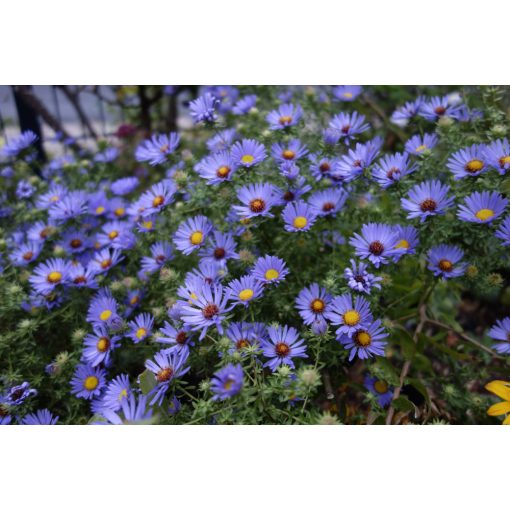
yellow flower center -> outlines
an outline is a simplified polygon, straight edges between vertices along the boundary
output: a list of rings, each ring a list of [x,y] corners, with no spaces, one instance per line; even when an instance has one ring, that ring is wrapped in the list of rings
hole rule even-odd
[[[110,239],[111,240],[115,239],[119,235],[118,231],[115,230],[111,231],[108,235],[108,236]]]
[[[119,217],[124,215],[125,213],[125,208],[121,207],[117,207],[114,212],[116,216],[118,216]]]
[[[108,350],[110,343],[108,338],[106,337],[100,337],[96,345],[98,351],[101,352],[105,352]]]
[[[148,229],[148,230],[152,229],[153,226],[153,222],[151,221],[144,221],[142,224],[144,228]]]
[[[248,301],[249,300],[253,297],[254,293],[252,289],[245,289],[241,291],[238,296],[240,300],[244,301]]]
[[[112,311],[110,310],[105,310],[101,312],[100,317],[99,315],[100,320],[104,321],[108,320],[111,316],[112,315]]]
[[[295,158],[295,152],[289,149],[287,149],[282,152],[282,157],[287,160],[291,160]]]
[[[153,198],[152,205],[153,207],[157,207],[161,206],[164,202],[164,197],[160,195],[157,196]]]
[[[58,271],[54,271],[50,272],[47,278],[48,282],[51,283],[55,284],[60,282],[62,278],[62,273]]]
[[[308,223],[307,219],[303,216],[299,216],[294,219],[293,224],[294,227],[300,229],[304,228],[307,224]]]
[[[230,172],[230,168],[226,166],[221,166],[217,171],[217,175],[218,177],[222,177],[224,178],[228,176]]]
[[[357,344],[361,346],[366,346],[371,344],[371,337],[369,333],[365,331],[358,331],[354,336],[354,338]]]
[[[279,274],[275,269],[268,269],[265,274],[265,278],[268,280],[272,280],[278,278]]]
[[[428,148],[427,147],[425,144],[421,144],[423,145],[419,145],[415,150],[415,152],[421,152]]]
[[[323,300],[319,299],[316,299],[312,301],[311,306],[312,311],[316,312],[314,313],[319,313],[323,311],[325,307],[325,304]]]
[[[123,388],[119,394],[118,399],[119,401],[123,399],[121,398],[127,398],[127,391],[124,387],[124,390]]]
[[[478,219],[482,221],[486,221],[493,217],[494,217],[495,213],[493,210],[489,209],[480,209],[475,215]]]
[[[388,391],[388,386],[386,382],[378,380],[379,381],[376,381],[374,385],[374,389],[380,394],[385,393]]]
[[[203,238],[203,233],[200,231],[196,231],[192,233],[190,237],[190,240],[193,245],[198,245],[202,242]]]
[[[453,268],[453,263],[450,261],[446,259],[441,259],[438,264],[438,267],[444,272],[451,272]]]
[[[354,95],[350,92],[344,92],[343,95],[345,98],[351,99],[353,96]]]
[[[506,156],[505,156],[501,158],[500,158],[499,162],[501,167],[502,167],[507,164],[510,164],[510,155]]]
[[[102,214],[105,210],[105,207],[103,206],[98,206],[95,211],[97,215],[98,214]]]
[[[286,124],[290,124],[292,121],[292,116],[281,116],[279,119],[279,123],[282,125]]]
[[[482,160],[477,159],[473,159],[466,164],[466,170],[469,172],[473,173],[478,171],[482,169],[484,164]]]
[[[410,246],[408,241],[404,239],[402,239],[396,244],[395,248],[401,248],[408,249]]]
[[[229,379],[230,380],[227,380],[224,384],[224,388],[225,390],[229,390],[232,386],[233,385],[233,381]]]
[[[248,164],[254,161],[255,157],[249,154],[245,154],[247,155],[243,155],[241,159],[242,163]]]
[[[159,148],[161,149],[159,149],[161,153],[164,153],[168,151],[169,149],[169,144],[164,144]]]
[[[95,376],[89,376],[85,379],[84,383],[84,387],[89,391],[93,390],[98,386],[99,382],[98,378]]]
[[[136,337],[140,340],[144,338],[147,334],[147,329],[143,327],[141,327],[137,329],[136,333]]]
[[[354,326],[359,323],[360,319],[360,314],[355,310],[350,310],[346,312],[345,312],[343,316],[343,320],[346,325],[350,326]]]
[[[52,202],[57,202],[59,200],[59,196],[55,195],[51,197],[50,200]]]

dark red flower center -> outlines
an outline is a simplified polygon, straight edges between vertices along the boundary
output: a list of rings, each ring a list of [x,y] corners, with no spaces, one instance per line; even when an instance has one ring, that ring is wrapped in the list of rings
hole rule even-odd
[[[219,310],[217,305],[213,303],[210,303],[206,305],[202,311],[203,315],[206,319],[211,319],[216,315],[218,314]]]
[[[286,343],[282,342],[278,342],[275,346],[275,351],[278,357],[283,357],[287,356],[290,352],[290,348]]]
[[[369,250],[372,254],[377,256],[381,254],[384,250],[384,245],[379,241],[373,241],[369,246]]]
[[[437,206],[437,205],[436,201],[431,198],[428,198],[420,203],[420,207],[421,211],[426,212],[431,212],[436,210]]]

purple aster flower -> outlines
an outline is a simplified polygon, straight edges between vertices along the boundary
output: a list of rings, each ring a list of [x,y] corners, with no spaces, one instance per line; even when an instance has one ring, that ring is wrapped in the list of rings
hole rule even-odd
[[[464,252],[459,248],[455,246],[444,244],[440,244],[430,249],[428,256],[428,269],[432,271],[435,276],[440,276],[444,279],[459,277],[463,275],[467,264],[460,262],[464,255]]]
[[[255,345],[261,336],[256,333],[253,324],[245,322],[232,322],[226,331],[226,335],[232,343],[232,347],[229,351],[229,353],[240,352],[249,347]]]
[[[128,323],[129,330],[126,334],[126,336],[132,339],[135,344],[143,341],[150,337],[154,324],[154,318],[151,314],[147,313],[142,313],[137,315],[134,320]]]
[[[193,336],[191,332],[191,325],[185,324],[179,327],[175,327],[165,320],[164,327],[159,330],[160,334],[155,337],[155,341],[166,344],[171,346],[165,349],[166,352],[171,352],[175,351],[179,352],[184,351],[189,352],[189,348],[194,345],[192,338]]]
[[[99,252],[94,255],[94,259],[90,261],[88,268],[89,267],[97,273],[106,273],[113,267],[122,261],[125,258],[121,255],[121,251],[117,249],[104,248]]]
[[[358,328],[351,336],[344,335],[336,339],[343,345],[345,349],[350,350],[349,362],[357,355],[359,359],[367,359],[375,355],[380,356],[384,356],[384,352],[387,342],[382,340],[388,336],[381,324],[381,320],[377,320],[367,326]]]
[[[401,252],[401,248],[396,248],[398,241],[394,228],[390,225],[375,223],[369,223],[362,226],[361,234],[356,233],[350,238],[350,243],[355,249],[355,254],[363,259],[367,258],[377,268],[382,264],[388,264],[390,259]]]
[[[276,143],[272,145],[271,150],[271,155],[277,162],[282,163],[288,161],[295,161],[307,155],[308,151],[306,145],[302,144],[299,139],[292,139],[285,143]]]
[[[304,340],[300,338],[296,328],[285,326],[279,326],[277,327],[269,327],[267,331],[270,338],[265,338],[261,339],[261,344],[263,355],[270,360],[264,364],[264,367],[268,367],[274,372],[281,365],[287,365],[295,369],[293,358],[307,358],[306,347],[304,344]]]
[[[377,397],[377,401],[379,405],[384,408],[388,406],[391,402],[393,397],[393,387],[389,386],[385,381],[367,375],[364,380],[364,387]]]
[[[111,184],[110,189],[112,193],[116,195],[121,196],[127,195],[135,190],[138,186],[140,181],[137,177],[125,177],[116,180]]]
[[[447,165],[454,175],[454,179],[457,180],[467,177],[473,177],[485,172],[488,168],[485,158],[486,147],[478,144],[474,144],[452,154],[448,160]]]
[[[182,314],[181,318],[185,323],[190,324],[195,331],[201,330],[200,341],[204,338],[209,327],[216,326],[220,334],[223,334],[222,322],[225,318],[225,314],[231,310],[234,305],[227,306],[227,303],[230,298],[231,291],[225,288],[220,284],[211,286],[205,285],[195,291],[196,298],[192,298],[190,303],[182,306]]]
[[[241,364],[234,365],[230,363],[223,368],[215,372],[211,380],[211,389],[214,394],[212,400],[219,400],[223,401],[236,395],[242,390],[244,379],[244,374]]]
[[[276,256],[266,255],[266,256],[258,258],[251,272],[252,276],[258,281],[264,284],[278,284],[285,279],[289,272],[284,260]]]
[[[346,113],[342,112],[342,113],[335,115],[328,125],[334,131],[336,138],[336,142],[342,140],[347,144],[357,135],[369,129],[370,128],[369,124],[365,123],[365,116],[356,112],[350,113]]]
[[[114,161],[119,155],[119,149],[115,147],[109,147],[107,148],[101,152],[97,153],[93,158],[95,162],[100,163],[110,163]]]
[[[279,170],[280,174],[288,180],[293,180],[299,177],[300,170],[296,162],[291,160],[287,161],[280,162],[279,166]]]
[[[229,259],[239,259],[239,254],[235,251],[237,246],[231,233],[224,233],[214,230],[205,247],[201,250],[200,255],[202,257],[202,261],[206,262],[219,264],[220,266],[224,267]]]
[[[170,400],[168,403],[168,411],[169,415],[174,416],[180,412],[181,408],[181,403],[178,398],[174,395]]]
[[[318,216],[335,216],[343,207],[348,196],[347,192],[338,188],[331,188],[323,191],[318,191],[310,196],[308,202],[311,207]]]
[[[194,269],[191,273],[187,274],[191,276],[199,279],[200,285],[205,284],[211,285],[219,283],[223,277],[226,273],[225,269],[220,265],[215,262],[211,261],[201,260],[198,267]]]
[[[508,204],[508,200],[500,194],[496,192],[482,191],[484,192],[475,192],[465,198],[464,204],[459,205],[459,211],[457,215],[463,221],[479,223],[489,223],[501,216]]]
[[[314,178],[318,181],[326,177],[328,177],[332,169],[337,164],[338,160],[326,157],[320,157],[314,154],[309,157],[311,163],[310,167],[310,171]]]
[[[100,364],[108,365],[112,351],[117,348],[120,341],[120,336],[109,336],[107,328],[103,325],[96,325],[94,328],[94,333],[86,335],[84,339],[84,347],[82,355],[82,359],[93,368]]]
[[[250,218],[260,216],[274,217],[269,211],[272,206],[276,204],[277,200],[275,187],[272,184],[262,183],[257,184],[250,184],[239,189],[237,195],[243,205],[239,206],[234,205],[233,208],[241,218]]]
[[[105,373],[104,369],[97,367],[93,367],[86,364],[79,364],[76,368],[73,378],[71,381],[72,393],[77,397],[89,400],[100,395],[101,391],[105,385]]]
[[[230,85],[217,85],[215,86],[211,86],[205,87],[205,91],[212,94],[215,97],[219,99],[218,109],[220,113],[224,114],[230,112],[239,94],[238,88]]]
[[[141,395],[135,396],[132,392],[127,398],[121,399],[120,408],[116,411],[106,407],[101,410],[100,413],[111,425],[120,425],[142,423],[151,419],[153,411],[147,404],[147,395]],[[101,422],[95,422],[95,424],[99,424]]]
[[[37,243],[32,241],[28,241],[19,245],[15,248],[13,250],[9,257],[14,266],[25,266],[37,259],[40,253],[43,246],[41,243]]]
[[[72,219],[87,213],[88,209],[88,197],[83,191],[74,191],[68,193],[68,194],[52,204],[48,210],[48,215],[51,220],[62,222]]]
[[[434,134],[429,134],[427,133],[422,136],[420,135],[414,135],[406,142],[405,146],[405,150],[408,154],[413,155],[421,155],[425,151],[433,149],[438,143],[438,137]]]
[[[61,242],[64,249],[70,254],[76,254],[81,253],[92,246],[92,242],[85,232],[76,229],[72,229],[65,232],[62,238]]]
[[[34,186],[29,182],[26,180],[20,180],[17,185],[15,193],[17,198],[20,200],[27,199],[31,197],[34,194],[35,190]]]
[[[290,202],[292,202],[298,199],[303,195],[310,191],[312,187],[306,183],[305,177],[300,176],[287,183],[286,188],[282,189],[275,187],[275,190],[277,202],[276,205],[284,205]],[[282,164],[280,171],[285,165],[287,164]]]
[[[99,288],[96,279],[97,271],[90,267],[85,267],[80,263],[74,263],[74,262],[70,265],[69,272],[69,286],[74,287],[83,287],[95,289]]]
[[[235,129],[231,128],[219,132],[209,139],[206,144],[209,151],[213,152],[217,152],[226,150],[230,148],[234,142],[237,135]]]
[[[305,325],[310,325],[316,322],[325,322],[325,315],[330,309],[330,305],[332,300],[331,295],[327,292],[325,288],[320,287],[317,283],[313,283],[309,286],[301,290],[296,299],[296,307]]]
[[[346,293],[338,297],[334,297],[330,305],[330,309],[325,313],[325,317],[334,325],[340,326],[336,331],[338,337],[345,335],[350,337],[361,327],[365,327],[372,322],[373,318],[368,302],[364,297],[357,295],[354,300],[350,294]]]
[[[302,200],[291,202],[286,205],[282,213],[282,217],[285,224],[285,230],[290,232],[307,231],[313,226],[317,218],[317,212],[312,207]]]
[[[173,202],[175,193],[178,190],[174,182],[167,179],[155,184],[140,197],[140,205],[142,209],[142,216],[145,217],[159,213],[164,208]]]
[[[344,271],[344,278],[348,280],[348,286],[353,290],[370,294],[371,289],[374,288],[380,289],[381,287],[379,283],[383,279],[374,275],[366,271],[367,265],[361,261],[358,266],[355,260],[351,259],[351,268],[347,267]]]
[[[393,155],[387,155],[380,159],[379,161],[372,171],[372,176],[383,189],[386,189],[396,182],[400,181],[401,178],[415,171],[417,168],[417,164],[410,164],[407,154],[397,153]]]
[[[449,185],[444,185],[438,180],[427,181],[417,184],[409,190],[408,198],[401,198],[401,204],[404,210],[408,211],[407,219],[420,218],[420,222],[424,222],[428,216],[440,215],[444,214],[446,209],[452,205],[454,201],[454,197],[448,197],[448,193],[450,189]]]
[[[193,251],[198,250],[206,243],[208,234],[212,231],[213,227],[209,220],[205,216],[199,215],[184,221],[180,224],[174,236],[173,240],[177,249],[187,255],[191,254]]]
[[[419,112],[419,115],[429,121],[434,122],[443,117],[449,117],[457,120],[459,116],[459,109],[457,105],[452,105],[449,103],[448,96],[439,97],[435,96],[424,100]]]
[[[215,96],[210,93],[206,93],[189,103],[190,114],[194,120],[195,124],[202,122],[213,123],[217,118],[215,111],[217,109],[220,102]]]
[[[501,140],[495,140],[486,146],[484,155],[488,165],[491,167],[496,169],[501,175],[505,175],[510,169],[510,145],[507,139],[505,138]]]
[[[226,181],[231,181],[234,174],[238,167],[228,151],[220,151],[205,158],[195,165],[194,170],[203,178],[207,180],[207,184],[212,185],[216,185]]]
[[[17,385],[10,388],[6,393],[4,402],[9,406],[16,406],[20,405],[25,402],[27,398],[37,395],[37,390],[30,388],[30,384],[25,381],[21,385]]]
[[[391,121],[395,124],[401,127],[405,127],[408,123],[410,119],[412,119],[418,115],[425,99],[421,96],[413,101],[406,102],[403,106],[399,107],[395,110],[391,116]]]
[[[121,374],[108,383],[101,398],[101,410],[107,408],[113,411],[117,411],[121,409],[121,403],[129,397],[132,393],[132,391],[128,376],[124,374]]]
[[[492,347],[495,351],[501,354],[510,354],[510,317],[505,317],[504,319],[496,321],[496,324],[488,331],[488,336],[497,341],[499,342],[495,344]]]
[[[362,175],[363,171],[373,162],[380,150],[382,143],[382,139],[377,137],[365,144],[361,144],[357,143],[355,149],[349,149],[348,154],[341,157],[335,164],[330,175],[339,178],[343,182],[349,182]]]
[[[266,157],[266,153],[264,145],[253,139],[244,139],[234,144],[231,150],[231,155],[235,164],[248,168],[249,168],[263,161]]]
[[[168,156],[174,152],[178,145],[181,137],[176,133],[171,133],[167,135],[153,135],[150,140],[146,140],[138,146],[135,152],[135,159],[140,162],[148,162],[152,166],[164,163],[167,159]]]
[[[257,95],[247,95],[238,100],[232,109],[232,113],[236,115],[243,115],[249,113],[250,110],[255,107],[257,100]]]
[[[254,276],[248,275],[234,280],[230,283],[228,288],[231,292],[230,299],[235,305],[241,304],[247,307],[251,301],[259,297],[263,294],[264,288],[261,282],[257,280]]]
[[[150,405],[161,405],[163,399],[169,387],[171,381],[186,374],[191,367],[184,367],[189,355],[184,351],[179,353],[175,352],[170,353],[163,351],[156,353],[153,360],[146,360],[145,364],[146,368],[152,372],[155,376],[157,384],[149,394],[152,398]]]
[[[21,422],[22,425],[55,425],[59,418],[58,416],[54,416],[48,409],[43,409],[36,412],[37,413],[32,413],[25,415]]]
[[[28,278],[35,292],[42,294],[48,294],[55,290],[57,286],[68,283],[70,263],[60,258],[52,258],[40,264],[35,268],[33,274]]]
[[[342,85],[333,87],[332,91],[334,98],[340,101],[345,102],[352,102],[361,94],[363,90],[361,86],[357,85]]]
[[[33,241],[37,243],[42,243],[44,242],[55,233],[56,230],[54,221],[42,222],[44,221],[39,221],[28,228],[27,236],[28,240]]]
[[[394,256],[394,261],[397,262],[403,255],[408,254],[414,254],[416,246],[419,244],[419,232],[415,227],[411,226],[405,226],[395,225],[395,230],[397,238],[397,243],[395,247],[401,249],[401,252]]]
[[[303,113],[302,107],[298,104],[298,105],[287,103],[281,105],[278,109],[270,111],[265,120],[269,123],[271,130],[280,130],[297,124],[301,120]]]
[[[28,148],[38,140],[38,136],[30,130],[27,130],[22,133],[16,138],[11,139],[9,142],[5,143],[2,149],[1,154],[8,157],[15,157]]]
[[[109,327],[117,323],[120,319],[117,309],[118,306],[116,301],[111,294],[109,290],[105,289],[102,289],[93,297],[90,303],[87,316],[87,322],[99,327],[103,326],[107,326]]]
[[[109,200],[104,191],[101,190],[97,192],[92,193],[88,196],[87,203],[87,212],[95,216],[105,216],[108,211],[109,207]]]
[[[48,209],[51,205],[60,200],[69,192],[66,187],[62,185],[54,183],[51,183],[48,191],[40,195],[37,199],[36,204],[39,209]]]
[[[503,241],[502,244],[504,246],[510,246],[510,216],[507,216],[503,221],[498,229],[495,234],[495,236]]]
[[[151,247],[151,256],[144,256],[141,261],[142,271],[146,273],[151,274],[159,270],[169,261],[173,259],[171,244],[165,241],[154,243]]]
[[[100,247],[108,247],[120,249],[132,249],[136,243],[136,237],[131,231],[131,224],[127,222],[114,220],[116,221],[108,222],[102,225],[101,230],[102,231],[97,234],[96,241]]]

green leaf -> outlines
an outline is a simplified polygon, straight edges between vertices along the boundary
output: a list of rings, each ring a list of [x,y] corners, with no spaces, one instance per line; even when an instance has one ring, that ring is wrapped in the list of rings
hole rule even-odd
[[[407,397],[401,396],[394,400],[393,401],[393,407],[398,411],[406,412],[410,412],[415,410],[415,408],[414,404],[407,399]]]
[[[140,388],[143,394],[148,394],[156,385],[156,379],[153,373],[147,369],[139,376]]]
[[[396,372],[394,368],[389,361],[385,358],[379,358],[375,364],[376,370],[379,374],[379,377],[383,380],[394,386],[399,386],[399,377]]]
[[[429,407],[431,403],[429,394],[425,386],[420,380],[413,378],[406,378],[407,382],[413,386],[425,399]]]

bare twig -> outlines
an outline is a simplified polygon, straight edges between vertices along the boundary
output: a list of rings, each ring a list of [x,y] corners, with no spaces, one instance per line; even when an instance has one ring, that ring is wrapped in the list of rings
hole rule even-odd
[[[371,98],[366,95],[363,97],[364,101],[368,107],[372,109],[381,119],[387,128],[394,133],[401,142],[406,142],[406,137],[402,130],[401,130],[394,124],[390,121],[385,113],[378,104],[374,102]]]
[[[96,140],[99,138],[91,123],[84,111],[79,100],[79,96],[77,91],[72,91],[68,86],[62,85],[55,86],[62,91],[74,108],[78,116],[83,124],[87,129],[92,137]]]

